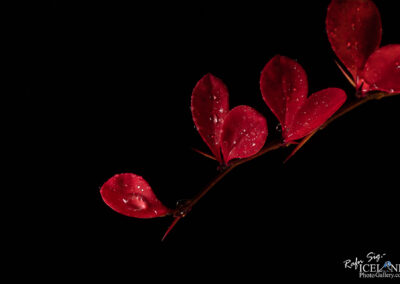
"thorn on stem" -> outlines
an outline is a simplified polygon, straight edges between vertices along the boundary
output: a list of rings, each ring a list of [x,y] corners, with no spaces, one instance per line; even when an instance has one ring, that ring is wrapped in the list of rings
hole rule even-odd
[[[173,228],[181,218],[180,216],[176,217],[175,218],[171,224],[168,228],[164,235],[163,236],[161,240],[163,242],[167,236]]]
[[[317,129],[316,129],[304,138],[303,139],[295,148],[288,157],[284,160],[283,164],[284,164],[300,149],[314,134],[319,130]]]
[[[342,73],[353,87],[356,88],[356,85],[352,78],[351,78],[338,62],[338,61],[335,60],[335,62],[338,67]]]
[[[216,160],[216,158],[210,155],[199,150],[195,148],[193,148],[191,149],[205,157],[210,158],[208,159]]]

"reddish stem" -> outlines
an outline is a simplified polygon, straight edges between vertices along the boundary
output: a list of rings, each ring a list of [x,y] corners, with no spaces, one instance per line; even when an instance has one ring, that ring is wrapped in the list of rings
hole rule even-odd
[[[185,217],[195,204],[197,204],[209,191],[212,188],[226,175],[237,166],[252,160],[265,154],[271,151],[286,147],[293,143],[283,143],[280,141],[272,141],[266,145],[256,154],[248,158],[240,159],[233,161],[223,170],[201,191],[193,198],[186,203],[183,207],[177,208],[176,212],[174,212],[175,219],[169,227],[163,237],[162,240],[166,239],[165,238],[182,217]],[[332,122],[350,111],[371,100],[377,100],[388,97],[400,95],[400,93],[390,93],[378,92],[376,93],[370,94],[363,98],[347,103],[333,116],[325,122],[322,126],[311,133],[300,142],[291,154],[285,161],[285,162],[297,152],[314,134],[323,129]]]

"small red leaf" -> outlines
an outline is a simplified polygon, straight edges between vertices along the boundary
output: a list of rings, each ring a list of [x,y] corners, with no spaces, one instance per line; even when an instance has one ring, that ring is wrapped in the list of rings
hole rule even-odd
[[[223,121],[229,110],[229,95],[228,90],[224,83],[218,78],[210,74],[206,74],[203,78],[198,81],[192,92],[191,103],[192,116],[195,124],[202,138],[208,146],[218,161],[222,162],[220,151],[220,141]]]
[[[335,112],[339,109],[346,99],[346,95],[344,91],[335,88],[327,89],[318,92],[307,98],[308,86],[307,77],[303,68],[295,61],[289,58],[281,56],[276,56],[267,63],[262,72],[260,81],[261,91],[265,102],[281,123],[283,131],[282,134],[285,142],[290,142],[302,138],[320,126]]]
[[[100,192],[103,199],[106,204],[118,213],[128,216],[138,218],[151,218],[164,216],[171,212],[171,210],[164,206],[156,197],[148,183],[140,176],[129,173],[124,173],[122,174],[118,174],[109,179],[101,188]]]
[[[224,122],[221,140],[221,147],[223,156],[226,163],[235,158],[244,158],[249,157],[259,152],[264,145],[268,134],[267,124],[266,120],[262,115],[252,108],[248,106],[243,105],[233,108],[227,115]]]
[[[288,126],[292,124],[295,115],[307,98],[308,88],[307,76],[302,66],[295,61],[285,56],[275,55],[266,65],[262,71],[260,82],[261,92],[265,102],[281,123],[284,136]]]
[[[354,80],[359,88],[360,84],[357,76],[363,69],[368,58],[379,46],[381,41],[382,29],[380,14],[374,3],[370,0],[334,0],[329,4],[326,20],[326,27],[328,38],[335,53],[352,75]]]
[[[320,126],[340,108],[346,100],[346,95],[343,90],[336,88],[328,88],[312,94],[297,113],[293,123],[290,128],[285,139],[286,142],[299,139],[304,137]]]
[[[364,80],[362,91],[365,92],[373,90],[378,90],[392,93],[395,92],[400,92],[400,44],[393,44],[392,45],[388,45],[377,50],[370,56],[365,66],[362,76]]]

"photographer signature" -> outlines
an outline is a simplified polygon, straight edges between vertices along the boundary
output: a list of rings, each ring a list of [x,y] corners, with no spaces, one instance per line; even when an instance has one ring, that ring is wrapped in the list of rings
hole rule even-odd
[[[356,257],[354,260],[348,259],[344,261],[344,264],[345,268],[352,268],[357,269],[359,265],[364,263],[365,261],[360,259],[360,260]],[[377,263],[387,254],[385,253],[381,254],[373,252],[369,252],[366,256],[367,262],[369,263],[373,261],[374,261]]]

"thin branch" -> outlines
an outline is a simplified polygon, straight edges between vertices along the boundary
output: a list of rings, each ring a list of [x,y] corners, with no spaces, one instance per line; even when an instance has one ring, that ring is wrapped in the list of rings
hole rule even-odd
[[[174,214],[175,219],[164,235],[163,241],[167,235],[178,222],[181,218],[186,216],[190,212],[194,205],[198,203],[218,182],[237,166],[250,161],[267,153],[295,143],[283,143],[280,141],[273,141],[268,143],[256,154],[250,157],[233,161],[214,178],[206,187],[193,198],[186,203],[183,207],[177,208]],[[290,156],[285,161],[296,153],[314,134],[323,129],[332,122],[347,113],[365,103],[371,100],[377,100],[388,97],[400,95],[400,93],[389,93],[377,92],[357,100],[347,103],[333,116],[325,122],[322,126],[311,133],[300,142]]]

